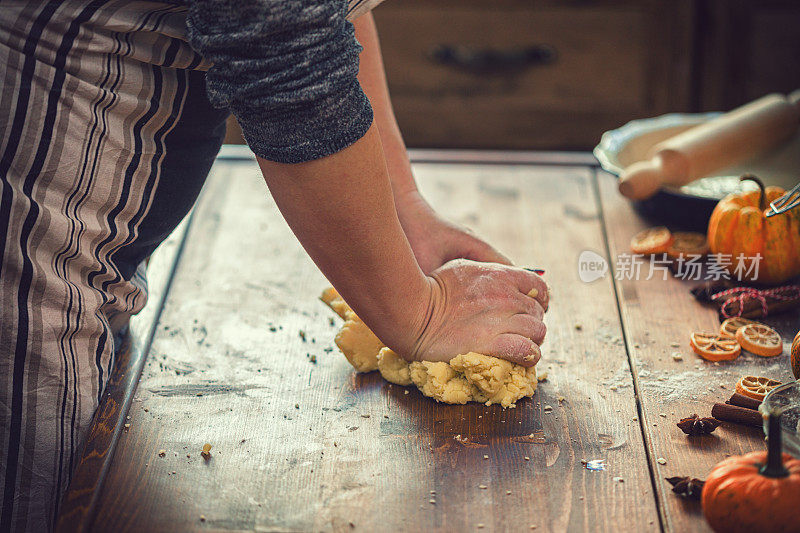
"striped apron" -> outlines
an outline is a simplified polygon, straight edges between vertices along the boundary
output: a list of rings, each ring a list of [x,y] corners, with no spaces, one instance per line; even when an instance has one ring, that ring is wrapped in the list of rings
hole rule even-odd
[[[185,41],[185,7],[153,2],[68,0],[61,2],[3,1],[0,11],[0,307],[0,531],[45,531],[53,528],[61,495],[67,484],[114,363],[115,336],[146,303],[145,260],[190,209],[221,145],[227,113],[212,108],[205,94],[205,71],[209,66]],[[380,0],[351,0],[349,19],[368,10]]]

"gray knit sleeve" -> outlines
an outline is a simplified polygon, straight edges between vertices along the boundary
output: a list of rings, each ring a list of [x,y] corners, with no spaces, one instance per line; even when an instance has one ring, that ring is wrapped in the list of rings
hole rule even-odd
[[[213,106],[229,109],[238,119],[250,148],[259,156],[272,161],[287,163],[299,163],[323,157],[339,151],[361,138],[372,124],[372,109],[357,80],[359,45],[355,38],[353,25],[345,19],[347,0],[189,0],[187,31],[191,45],[213,65],[207,76],[207,91]]]

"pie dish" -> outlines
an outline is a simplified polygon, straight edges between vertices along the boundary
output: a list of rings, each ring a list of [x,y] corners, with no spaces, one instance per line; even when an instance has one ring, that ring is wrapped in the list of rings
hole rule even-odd
[[[634,203],[635,208],[645,216],[675,228],[706,232],[709,215],[719,199],[733,191],[749,188],[752,184],[740,184],[738,179],[741,174],[748,172],[759,176],[766,185],[776,185],[788,190],[796,184],[800,175],[800,130],[792,139],[775,149],[752,160],[720,171],[714,175],[701,179],[679,188],[664,187],[652,198]],[[634,120],[616,129],[605,132],[593,152],[603,170],[617,176],[629,165],[648,158],[653,147],[660,142],[697,125],[717,117],[720,113],[685,114],[673,113],[652,118]]]

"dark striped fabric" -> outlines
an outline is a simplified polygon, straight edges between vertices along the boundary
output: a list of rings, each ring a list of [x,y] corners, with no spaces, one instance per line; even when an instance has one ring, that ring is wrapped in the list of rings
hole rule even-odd
[[[205,93],[205,72],[211,66],[186,43],[186,8],[167,3],[120,0],[65,0],[61,2],[3,0],[0,11],[0,531],[51,531],[57,517],[59,500],[66,487],[114,363],[114,338],[146,303],[145,260],[191,208],[221,144],[227,112],[213,109]],[[370,9],[381,0],[351,0],[348,18],[352,19]]]
[[[0,531],[47,531],[53,526],[61,493],[66,486],[114,362],[114,335],[146,302],[143,261],[189,210],[221,143],[227,113],[212,109],[205,96],[203,59],[185,43],[185,16],[180,7],[151,3],[89,0],[57,2],[3,2],[0,11],[0,234],[0,493]]]

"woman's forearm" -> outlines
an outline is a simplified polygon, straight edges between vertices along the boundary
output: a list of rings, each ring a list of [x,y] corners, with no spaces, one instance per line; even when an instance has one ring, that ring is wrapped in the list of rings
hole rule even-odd
[[[375,123],[378,127],[400,222],[423,270],[428,273],[454,258],[467,258],[479,261],[511,264],[510,260],[491,246],[462,228],[443,219],[435,213],[418,191],[405,145],[392,108],[381,53],[377,31],[372,15],[368,14],[354,21],[355,34],[363,49],[359,56],[360,64],[358,78],[364,92],[370,100],[373,108]]]
[[[395,198],[400,199],[408,193],[416,193],[417,189],[406,148],[392,108],[377,31],[372,14],[368,13],[353,22],[357,39],[363,48],[359,58],[359,70],[358,79],[373,108],[375,123],[378,127],[391,183]]]
[[[399,331],[404,332],[402,342],[408,343],[407,332],[423,330],[432,289],[429,280],[419,268],[397,216],[377,128],[374,124],[364,137],[344,150],[324,158],[300,164],[282,164],[259,159],[259,164],[278,207],[299,240],[321,270],[359,315],[363,317],[383,341],[391,346]]]

